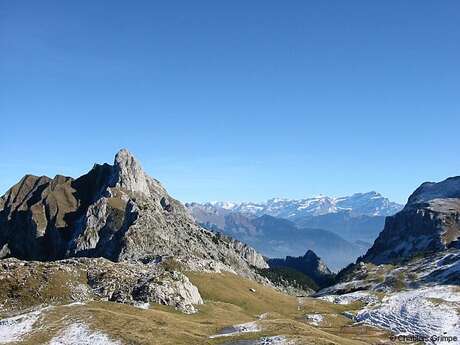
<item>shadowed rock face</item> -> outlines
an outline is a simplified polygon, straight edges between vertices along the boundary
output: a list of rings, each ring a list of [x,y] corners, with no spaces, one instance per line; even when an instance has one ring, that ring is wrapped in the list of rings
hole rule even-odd
[[[460,234],[460,177],[453,177],[438,183],[424,183],[409,197],[408,202],[402,211],[393,216],[386,218],[385,226],[373,246],[361,260],[377,264],[388,263],[396,263],[417,255],[438,252],[457,245]]]
[[[263,258],[253,249],[229,238],[223,238],[196,225],[182,204],[170,196],[158,181],[148,176],[142,169],[138,161],[126,150],[120,150],[115,157],[114,164],[95,165],[91,171],[77,179],[61,176],[52,178],[27,175],[0,199],[0,258],[10,256],[28,260],[54,260],[72,256],[103,257],[116,261],[131,259],[145,261],[154,260],[161,256],[174,256],[184,260],[188,258],[213,260],[221,262],[237,270],[249,270],[250,265],[258,267],[267,267]]]
[[[312,279],[319,287],[323,287],[331,284],[334,279],[334,275],[329,269],[323,261],[312,251],[308,250],[304,256],[296,257],[287,256],[285,259],[272,259],[268,260],[269,266],[273,268],[274,267],[286,267],[294,269],[306,275]]]

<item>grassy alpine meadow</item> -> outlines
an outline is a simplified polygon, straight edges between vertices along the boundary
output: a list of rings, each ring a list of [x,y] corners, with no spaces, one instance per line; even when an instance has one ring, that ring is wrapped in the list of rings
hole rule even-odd
[[[359,303],[347,305],[339,305],[313,298],[300,298],[286,295],[274,289],[230,273],[195,273],[187,272],[188,277],[198,287],[205,304],[199,305],[197,314],[186,315],[170,307],[153,304],[143,308],[129,305],[105,301],[93,301],[84,303],[54,304],[50,308],[43,304],[31,309],[44,308],[30,331],[14,344],[34,345],[39,344],[65,344],[66,338],[71,344],[72,334],[71,329],[81,337],[85,331],[88,338],[106,337],[107,344],[167,344],[172,345],[213,344],[236,344],[240,341],[276,336],[283,336],[288,341],[293,341],[297,344],[316,344],[320,345],[345,344],[383,344],[388,338],[388,333],[362,325],[353,325],[351,320],[342,314],[345,311],[352,311],[360,307]],[[256,322],[259,331],[236,334],[232,336],[212,337],[229,326]],[[322,321],[316,325],[310,324],[307,315],[321,315]]]

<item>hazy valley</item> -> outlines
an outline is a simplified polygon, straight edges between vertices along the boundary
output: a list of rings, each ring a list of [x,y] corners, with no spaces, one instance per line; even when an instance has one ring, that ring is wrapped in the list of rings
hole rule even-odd
[[[384,226],[385,217],[394,214],[401,210],[403,206],[389,200],[376,192],[358,193],[351,196],[338,198],[323,196],[299,200],[293,200],[277,198],[270,199],[264,203],[237,203],[229,202],[187,203],[186,206],[197,221],[206,228],[222,232],[251,245],[264,255],[271,257],[299,256],[304,254],[306,249],[311,249],[321,257],[335,272],[353,262],[370,248]]]

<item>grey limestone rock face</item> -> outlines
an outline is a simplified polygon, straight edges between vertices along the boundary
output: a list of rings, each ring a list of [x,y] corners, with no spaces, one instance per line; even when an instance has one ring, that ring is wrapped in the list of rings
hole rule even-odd
[[[2,279],[2,289],[0,296],[6,303],[7,309],[12,309],[30,306],[20,304],[25,302],[34,304],[49,303],[59,301],[65,303],[75,301],[84,302],[92,300],[104,300],[133,305],[152,303],[171,306],[184,313],[191,314],[197,311],[196,306],[204,303],[198,290],[183,273],[169,269],[161,263],[145,264],[123,262],[115,263],[103,258],[80,258],[49,262],[25,262],[10,258],[0,261],[0,275]],[[34,290],[33,297],[29,296],[32,288]],[[7,297],[13,295],[17,298]]]
[[[362,259],[362,261],[378,264],[387,263],[397,263],[411,258],[417,255],[423,255],[443,251],[458,242],[460,235],[460,177],[452,177],[438,183],[424,183],[409,197],[408,202],[402,211],[393,216],[386,218],[385,227],[373,245]]]
[[[264,258],[253,248],[241,242],[236,240],[231,240],[233,247],[245,260],[247,262],[252,266],[259,268],[264,268],[268,267],[268,266]]]
[[[114,161],[114,172],[113,176],[114,180],[114,187],[135,193],[139,193],[149,197],[150,195],[150,185],[152,182],[150,178],[146,175],[138,161],[125,149],[121,149],[116,155]]]
[[[168,274],[161,275],[149,280],[144,280],[134,289],[133,294],[137,301],[141,301],[147,303],[153,302],[154,303],[173,306],[184,313],[191,314],[195,313],[197,311],[195,305],[203,304],[202,298],[196,286],[193,285],[186,276],[178,272],[168,272]]]
[[[458,285],[460,281],[460,184],[460,177],[452,177],[438,183],[428,182],[424,183],[410,196],[406,205],[399,213],[386,218],[385,227],[368,252],[353,265],[349,266],[338,274],[337,280],[339,283],[325,290],[325,294],[336,293],[341,294],[361,290],[390,291],[399,291],[402,287],[409,288],[414,288],[437,285]]]
[[[60,176],[52,178],[27,175],[0,199],[3,207],[0,211],[0,253],[3,257],[11,256],[27,260],[54,260],[69,257],[103,257],[114,261],[133,260],[148,262],[166,256],[173,256],[185,262],[189,259],[213,260],[225,264],[237,272],[251,273],[251,266],[263,268],[267,266],[262,256],[253,249],[239,242],[204,229],[197,225],[184,206],[168,194],[160,182],[148,176],[139,163],[127,150],[123,149],[116,154],[113,165],[106,164],[96,165],[86,174],[76,179]]]

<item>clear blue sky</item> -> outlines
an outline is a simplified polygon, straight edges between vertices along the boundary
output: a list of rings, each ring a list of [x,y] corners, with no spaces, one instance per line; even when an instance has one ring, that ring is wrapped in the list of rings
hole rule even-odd
[[[150,174],[162,181],[174,196],[184,201],[223,200],[261,200],[275,196],[298,198],[319,194],[344,195],[360,191],[376,190],[396,201],[405,202],[409,193],[422,182],[460,174],[460,1],[399,0],[379,1],[184,1],[0,1],[0,194],[27,173],[77,176],[90,169],[94,162],[111,162],[118,148],[126,147],[136,155]]]

